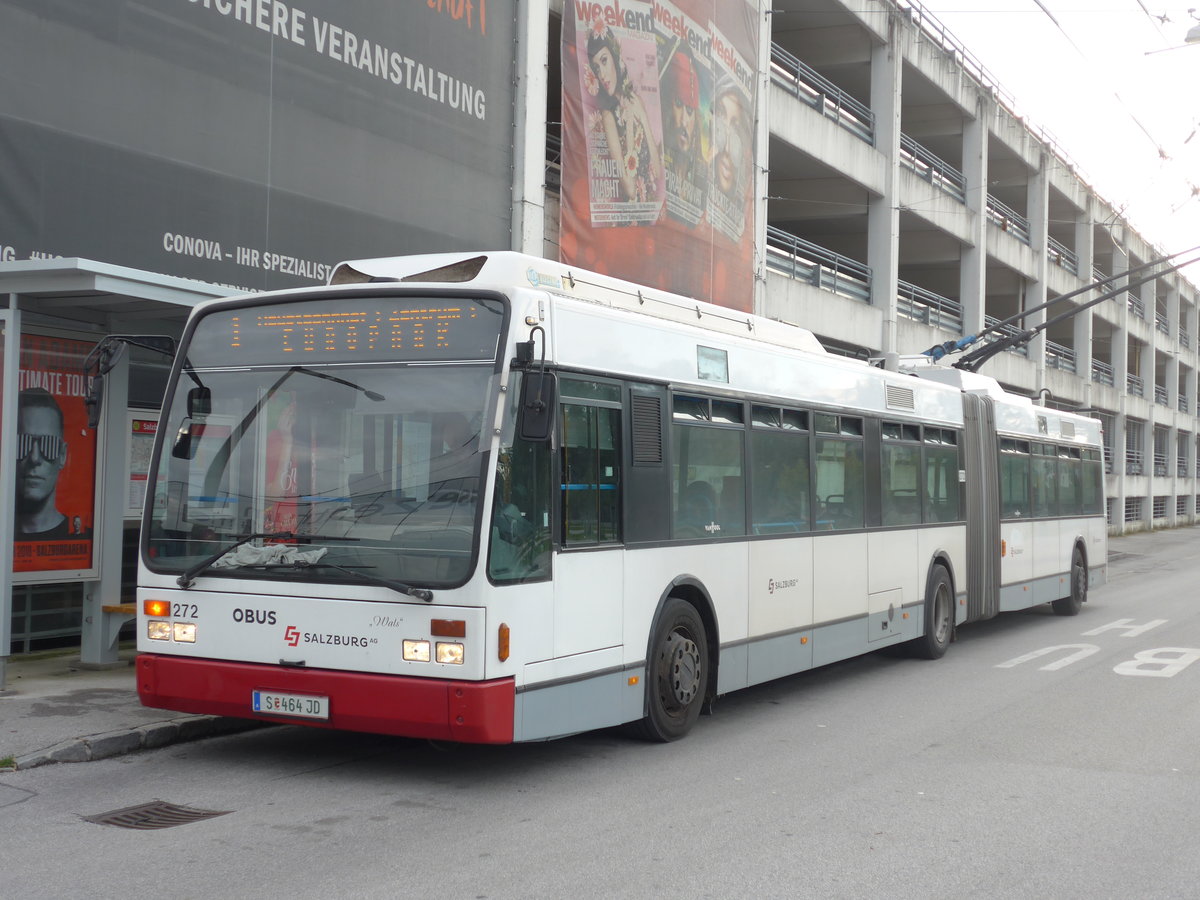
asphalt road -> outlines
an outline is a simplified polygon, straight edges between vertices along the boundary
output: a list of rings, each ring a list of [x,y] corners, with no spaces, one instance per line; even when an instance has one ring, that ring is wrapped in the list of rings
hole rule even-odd
[[[685,741],[652,746],[606,731],[543,744],[494,748],[453,746],[289,727],[257,731],[87,764],[51,766],[0,776],[0,897],[577,898],[604,897],[1055,897],[1194,897],[1200,894],[1200,714],[1200,529],[1115,540],[1110,579],[1075,618],[1059,618],[1043,608],[965,627],[943,661],[927,662],[874,655],[727,696]],[[92,823],[84,818],[157,800],[227,814],[155,832]]]

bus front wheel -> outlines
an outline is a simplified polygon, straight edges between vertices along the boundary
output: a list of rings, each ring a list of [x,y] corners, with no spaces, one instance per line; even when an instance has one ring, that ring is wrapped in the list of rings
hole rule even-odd
[[[938,564],[931,570],[927,586],[924,613],[924,634],[912,642],[911,646],[914,656],[932,660],[941,658],[946,652],[953,636],[954,620],[954,598],[952,585],[947,570]]]
[[[703,621],[693,605],[677,597],[670,597],[656,624],[650,646],[650,655],[647,661],[646,694],[646,716],[635,724],[635,732],[644,739],[662,742],[674,741],[685,736],[698,719],[704,699],[708,677],[708,648],[706,631]]]
[[[1088,575],[1087,566],[1080,549],[1077,545],[1073,552],[1070,574],[1070,594],[1066,597],[1060,598],[1052,601],[1052,608],[1055,614],[1062,616],[1073,616],[1078,614],[1087,597],[1088,583]]]

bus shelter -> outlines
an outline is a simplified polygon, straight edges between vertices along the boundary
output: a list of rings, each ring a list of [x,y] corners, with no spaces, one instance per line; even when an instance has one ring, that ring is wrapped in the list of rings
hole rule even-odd
[[[146,461],[156,428],[168,359],[151,360],[126,351],[105,379],[101,419],[95,428],[88,428],[82,362],[98,341],[113,334],[155,334],[179,338],[190,309],[202,300],[227,294],[229,290],[205,283],[86,260],[57,258],[0,262],[0,485],[8,485],[0,517],[0,669],[0,691],[6,687],[6,663],[16,637],[40,636],[29,597],[35,586],[41,598],[62,594],[81,598],[81,605],[50,603],[79,624],[63,626],[63,616],[44,636],[79,633],[82,665],[103,666],[117,662],[116,638],[121,625],[129,620],[134,573],[122,571],[127,536],[135,536],[146,485]],[[23,600],[20,635],[14,635],[14,608],[18,592]]]

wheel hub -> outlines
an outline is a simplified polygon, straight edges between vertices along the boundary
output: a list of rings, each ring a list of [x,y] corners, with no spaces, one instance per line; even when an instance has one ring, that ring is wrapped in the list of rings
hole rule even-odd
[[[696,642],[677,632],[672,632],[667,638],[664,645],[665,669],[665,677],[668,697],[679,708],[686,707],[700,690],[701,678],[700,654]]]

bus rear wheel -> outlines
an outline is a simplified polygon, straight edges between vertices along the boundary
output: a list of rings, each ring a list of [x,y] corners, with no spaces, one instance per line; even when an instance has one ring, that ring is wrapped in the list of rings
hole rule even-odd
[[[914,656],[931,660],[941,658],[946,652],[952,639],[954,626],[954,603],[953,590],[948,572],[944,567],[937,565],[931,571],[927,584],[924,614],[924,634],[910,644]]]
[[[1052,601],[1052,608],[1055,614],[1062,616],[1075,616],[1081,611],[1082,605],[1086,600],[1088,588],[1088,575],[1087,566],[1080,549],[1077,545],[1073,552],[1070,574],[1070,594],[1065,597]]]
[[[705,626],[694,606],[678,597],[670,597],[656,624],[650,646],[650,655],[647,662],[646,695],[646,716],[634,725],[635,734],[647,740],[663,742],[674,741],[686,735],[699,716],[705,695],[708,676],[708,646]]]

